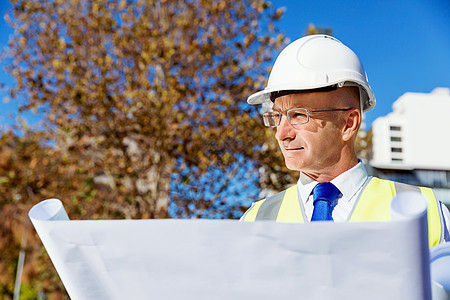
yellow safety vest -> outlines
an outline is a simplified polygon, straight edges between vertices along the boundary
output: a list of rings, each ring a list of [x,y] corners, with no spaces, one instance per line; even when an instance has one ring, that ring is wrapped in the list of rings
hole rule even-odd
[[[441,210],[432,189],[423,187],[419,187],[382,179],[372,177],[364,187],[351,213],[348,221],[388,221],[391,219],[390,214],[390,205],[392,200],[397,193],[405,191],[419,191],[424,195],[428,202],[428,208],[427,212],[429,235],[429,246],[430,248],[440,243],[443,239],[443,224]],[[260,220],[273,220],[277,222],[303,223],[306,218],[303,206],[299,200],[297,186],[295,185],[275,195],[256,202],[247,211],[243,216],[241,220],[245,222],[252,222]]]

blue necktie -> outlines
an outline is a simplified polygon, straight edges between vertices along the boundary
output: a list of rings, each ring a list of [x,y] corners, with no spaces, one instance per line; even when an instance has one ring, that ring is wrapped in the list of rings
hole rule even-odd
[[[336,198],[340,195],[340,191],[336,186],[329,182],[323,182],[325,183],[320,183],[315,186],[313,190],[313,197],[314,203],[313,201],[314,208],[312,216],[311,221],[331,221],[333,220],[331,212],[332,212],[332,204]]]

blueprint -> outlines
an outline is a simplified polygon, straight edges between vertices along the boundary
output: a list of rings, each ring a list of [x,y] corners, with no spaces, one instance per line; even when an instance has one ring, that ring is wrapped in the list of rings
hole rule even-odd
[[[316,222],[304,224],[295,224],[268,222],[243,223],[233,220],[178,220],[174,219],[154,220],[69,220],[61,201],[57,199],[48,199],[37,204],[29,211],[29,216],[43,243],[71,299],[272,299],[431,299],[430,271],[426,209],[426,201],[419,194],[403,193],[392,201],[392,220],[387,222],[334,223],[330,222]]]

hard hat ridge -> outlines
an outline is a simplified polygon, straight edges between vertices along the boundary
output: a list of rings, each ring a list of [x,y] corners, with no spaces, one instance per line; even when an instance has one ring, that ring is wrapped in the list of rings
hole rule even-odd
[[[273,100],[276,95],[283,91],[313,92],[322,90],[327,87],[358,86],[360,89],[360,99],[361,105],[364,111],[370,110],[375,104],[375,99],[368,82],[366,73],[357,55],[349,48],[333,37],[326,35],[310,35],[299,39],[293,42],[283,49],[277,58],[275,62],[269,77],[268,83],[265,89],[250,96],[247,100],[249,104],[258,104]]]

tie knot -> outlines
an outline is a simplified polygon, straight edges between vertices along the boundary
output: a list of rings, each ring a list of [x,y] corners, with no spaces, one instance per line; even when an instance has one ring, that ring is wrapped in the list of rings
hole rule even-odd
[[[320,183],[315,186],[313,190],[313,197],[314,203],[319,200],[324,200],[328,202],[330,206],[336,198],[340,195],[340,191],[339,190],[335,185],[330,182],[323,182],[325,183]]]

